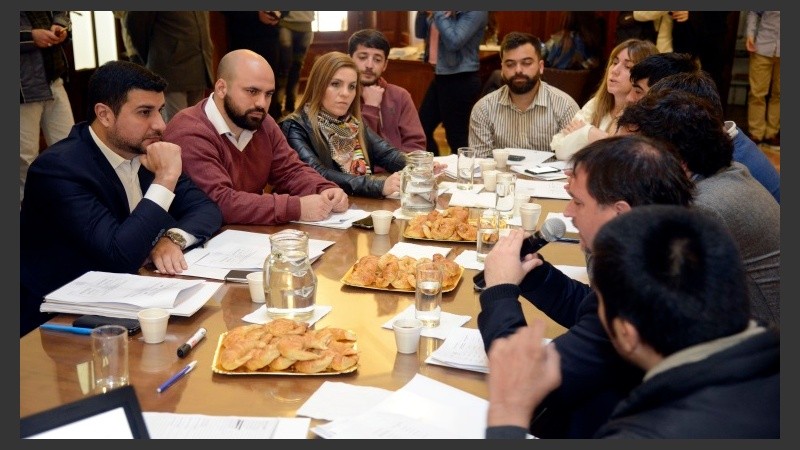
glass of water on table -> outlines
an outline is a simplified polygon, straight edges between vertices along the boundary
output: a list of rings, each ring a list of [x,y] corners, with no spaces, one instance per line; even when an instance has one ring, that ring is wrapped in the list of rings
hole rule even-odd
[[[430,328],[436,327],[440,324],[443,274],[442,269],[433,262],[422,262],[417,264],[416,271],[415,312],[415,317],[423,322],[424,326]]]

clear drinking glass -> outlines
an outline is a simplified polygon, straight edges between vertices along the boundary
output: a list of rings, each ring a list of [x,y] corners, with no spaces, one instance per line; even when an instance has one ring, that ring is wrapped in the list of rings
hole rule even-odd
[[[481,214],[478,220],[478,224],[476,241],[477,259],[479,262],[483,262],[486,256],[491,250],[499,239],[500,221],[499,213],[494,209],[486,209]]]
[[[512,218],[515,201],[516,174],[503,172],[497,174],[496,191],[496,203],[495,208],[503,219],[507,220]]]
[[[441,268],[436,264],[432,262],[424,262],[416,264],[415,317],[423,322],[424,326],[429,328],[436,327],[440,324],[443,275]]]
[[[471,190],[474,182],[474,175],[476,150],[468,147],[458,148],[457,173],[457,179],[456,181],[458,189]]]

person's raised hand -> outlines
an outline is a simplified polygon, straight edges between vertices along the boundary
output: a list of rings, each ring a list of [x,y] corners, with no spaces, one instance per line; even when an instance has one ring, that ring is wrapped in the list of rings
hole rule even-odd
[[[182,171],[181,148],[176,144],[163,141],[158,141],[150,144],[145,148],[145,152],[140,158],[141,165],[155,174],[155,178],[153,182],[161,185],[173,192]]]
[[[553,344],[543,344],[546,327],[541,319],[534,319],[528,327],[519,328],[513,335],[495,340],[488,351],[489,369],[487,380],[489,395],[489,408],[487,416],[487,426],[505,425],[513,425],[522,427],[527,429],[535,409],[544,398],[561,384],[560,356]]]
[[[300,220],[313,222],[327,219],[330,215],[333,208],[332,202],[327,198],[321,194],[315,194],[300,197],[301,209]]]
[[[385,90],[384,88],[376,84],[368,86],[364,86],[362,90],[362,98],[365,104],[370,106],[379,107],[382,101]]]
[[[520,253],[525,233],[522,229],[511,229],[508,235],[500,237],[494,247],[486,256],[484,267],[484,275],[487,288],[496,285],[509,283],[518,285],[529,271],[542,264],[542,260],[531,255],[526,255],[524,260],[520,262]]]

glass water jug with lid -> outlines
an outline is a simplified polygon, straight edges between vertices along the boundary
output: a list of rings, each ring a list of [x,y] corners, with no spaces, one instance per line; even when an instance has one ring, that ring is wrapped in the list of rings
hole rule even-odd
[[[403,214],[410,216],[430,212],[435,208],[437,201],[437,189],[433,167],[433,152],[418,150],[407,154],[407,164],[401,173],[401,209]]]
[[[267,315],[270,319],[285,318],[301,321],[307,320],[313,315],[317,284],[317,280],[308,257],[308,234],[299,230],[287,229],[270,235],[271,252],[267,257],[264,264],[264,285],[266,300]]]

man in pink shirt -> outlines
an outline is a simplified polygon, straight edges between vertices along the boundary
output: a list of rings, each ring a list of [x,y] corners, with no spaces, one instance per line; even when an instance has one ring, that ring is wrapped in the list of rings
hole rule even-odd
[[[344,212],[349,206],[347,194],[334,183],[325,179],[315,170],[299,159],[297,153],[291,148],[274,120],[267,113],[275,88],[274,71],[263,57],[249,50],[239,49],[230,52],[223,57],[217,70],[218,78],[211,96],[182,111],[171,119],[164,134],[164,140],[181,145],[184,170],[192,179],[222,210],[224,224],[243,224],[276,225],[296,220],[315,221],[326,219],[333,212]]]
[[[417,111],[410,94],[406,89],[387,82],[382,76],[387,67],[390,44],[382,33],[374,29],[363,29],[351,35],[348,45],[348,52],[358,67],[360,82],[362,86],[361,107],[363,118],[368,127],[394,146],[405,152],[426,149],[426,139]],[[376,166],[375,173],[385,171]]]

